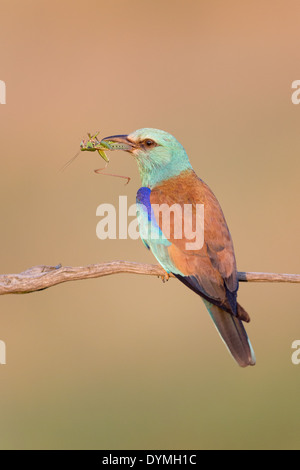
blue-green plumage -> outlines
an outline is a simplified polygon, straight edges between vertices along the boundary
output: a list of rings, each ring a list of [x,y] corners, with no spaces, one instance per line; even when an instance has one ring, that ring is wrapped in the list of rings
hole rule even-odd
[[[189,159],[183,146],[171,135],[163,131],[146,128],[136,131],[131,134],[132,139],[146,140],[149,135],[154,136],[156,145],[155,149],[152,153],[151,158],[145,158],[142,153],[136,155],[136,160],[140,174],[143,186],[151,188],[163,181],[178,175],[185,170],[192,169]]]

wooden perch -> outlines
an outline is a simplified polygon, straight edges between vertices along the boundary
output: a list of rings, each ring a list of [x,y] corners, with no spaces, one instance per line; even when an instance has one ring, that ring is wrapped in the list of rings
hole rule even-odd
[[[14,274],[0,275],[0,295],[9,294],[17,294],[30,293],[48,288],[64,282],[94,278],[120,273],[126,273],[148,275],[161,277],[162,279],[166,279],[166,273],[163,268],[157,265],[152,265],[123,261],[115,261],[106,263],[91,265],[84,267],[62,267],[61,265],[53,266],[37,266],[30,268],[19,274]],[[240,282],[277,282],[300,283],[300,274],[282,274],[270,273],[248,272],[238,272],[238,278]]]

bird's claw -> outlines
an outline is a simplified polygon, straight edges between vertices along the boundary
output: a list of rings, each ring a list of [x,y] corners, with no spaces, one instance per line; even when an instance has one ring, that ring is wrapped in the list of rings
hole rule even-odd
[[[167,282],[170,278],[170,274],[168,272],[164,271],[164,273],[159,276],[162,279],[163,283]]]

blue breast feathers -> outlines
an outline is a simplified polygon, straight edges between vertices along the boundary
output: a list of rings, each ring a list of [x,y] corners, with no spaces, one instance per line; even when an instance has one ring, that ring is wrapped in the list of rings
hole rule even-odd
[[[147,187],[141,187],[138,191],[136,196],[137,212],[137,217],[139,225],[139,229],[141,238],[146,247],[151,250],[155,257],[167,272],[171,272],[181,274],[179,270],[177,270],[169,256],[168,247],[171,246],[171,242],[165,237],[157,223],[150,200],[151,190]]]
[[[149,187],[143,187],[138,190],[136,199],[137,207],[137,216],[139,225],[139,229],[141,237],[144,243],[148,248],[152,248],[151,244],[155,243],[161,244],[166,246],[170,246],[171,244],[163,234],[161,230],[156,221],[154,213],[151,204],[150,199],[151,191]]]
[[[148,220],[151,221],[151,216],[152,210],[150,201],[151,189],[146,187],[141,187],[138,191],[136,197],[136,202],[139,207],[137,208],[140,210],[142,209],[144,212],[148,214]],[[143,208],[139,206],[144,206],[144,208]]]

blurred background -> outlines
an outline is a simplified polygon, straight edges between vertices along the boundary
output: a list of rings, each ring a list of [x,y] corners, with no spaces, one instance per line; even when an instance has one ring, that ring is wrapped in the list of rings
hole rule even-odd
[[[0,106],[0,135],[1,273],[16,273],[38,264],[77,266],[120,259],[141,262],[156,262],[139,240],[99,240],[96,236],[96,209],[100,203],[118,204],[119,195],[128,195],[128,203],[133,205],[140,182],[135,162],[124,152],[111,153],[110,172],[132,176],[128,187],[123,180],[96,175],[93,171],[104,163],[94,154],[83,153],[63,174],[58,171],[77,151],[86,133],[100,130],[102,136],[129,132],[142,127],[160,128],[174,134],[185,147],[195,170],[216,194],[225,213],[235,245],[238,270],[299,273],[299,197],[300,107],[291,103],[291,83],[299,78],[300,5],[298,1],[173,1],[81,1],[1,0],[0,77],[7,85],[7,104]],[[8,364],[0,367],[0,449],[78,449],[204,449],[299,448],[299,402],[300,368],[291,363],[292,342],[300,337],[299,284],[240,284],[239,299],[253,319],[247,329],[257,356],[256,368],[238,369],[219,338],[200,298],[174,280],[164,284],[156,278],[130,275],[116,275],[100,279],[63,284],[43,292],[26,295],[4,296],[0,299],[0,339],[6,342]]]

